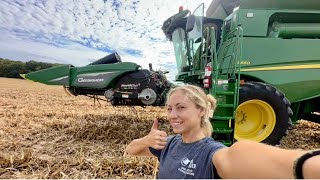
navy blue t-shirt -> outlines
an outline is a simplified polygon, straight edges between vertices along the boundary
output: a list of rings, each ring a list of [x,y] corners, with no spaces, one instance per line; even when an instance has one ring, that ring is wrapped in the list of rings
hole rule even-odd
[[[169,136],[168,139],[167,144],[163,150],[157,150],[149,147],[151,153],[158,157],[159,162],[160,162],[158,175],[158,179],[210,179],[214,178],[214,167],[212,161],[213,154],[219,149],[227,146],[219,142],[215,141],[211,138],[207,137],[195,142],[191,143],[183,143],[181,134],[174,136]]]

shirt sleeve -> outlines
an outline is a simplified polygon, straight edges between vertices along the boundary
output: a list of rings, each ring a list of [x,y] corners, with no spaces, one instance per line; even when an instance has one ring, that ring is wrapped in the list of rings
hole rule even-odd
[[[210,149],[211,147],[210,154],[210,158],[211,160],[213,156],[216,151],[222,148],[228,147],[226,146],[222,143],[220,142],[215,141],[211,144],[210,145]]]
[[[151,147],[149,147],[150,152],[157,157],[160,162],[160,160],[161,152],[168,147],[168,145],[173,138],[175,136],[169,136],[167,139],[167,144],[164,149],[160,150],[155,149]]]
[[[228,147],[223,144],[219,142],[215,141],[210,145],[210,149],[209,160],[211,163],[212,161],[213,156],[215,153],[216,152],[220,149],[221,149],[226,147]],[[218,172],[214,164],[212,163],[213,169],[214,179],[222,179],[218,173]]]
[[[162,150],[157,150],[151,147],[149,147],[150,152],[157,157],[160,162],[160,157]]]

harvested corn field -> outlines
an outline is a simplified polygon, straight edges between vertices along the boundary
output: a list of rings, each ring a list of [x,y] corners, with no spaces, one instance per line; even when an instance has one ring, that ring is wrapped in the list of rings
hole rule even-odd
[[[94,105],[93,99],[82,96],[76,97],[67,95],[61,86],[51,86],[24,80],[16,79],[0,78],[0,152],[0,178],[54,178],[68,178],[72,179],[85,178],[154,178],[157,162],[155,158],[124,156],[124,149],[131,140],[147,134],[152,124],[152,119],[156,117],[160,119],[160,128],[170,133],[170,128],[166,120],[165,108],[153,107],[142,108],[114,107],[103,101]],[[281,147],[288,148],[298,148],[307,149],[320,148],[320,125],[306,121],[302,121],[298,124],[293,126],[288,135],[282,142]]]

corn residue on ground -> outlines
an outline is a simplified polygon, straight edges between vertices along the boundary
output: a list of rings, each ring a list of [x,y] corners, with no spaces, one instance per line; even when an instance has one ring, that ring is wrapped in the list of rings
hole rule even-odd
[[[66,178],[70,179],[117,178],[154,178],[158,161],[154,158],[144,157],[135,157],[123,154],[125,147],[131,140],[148,134],[152,124],[152,120],[156,117],[160,119],[160,128],[170,133],[170,127],[166,119],[165,108],[155,107],[148,107],[144,108],[138,107],[113,107],[106,102],[100,101],[94,105],[93,99],[83,96],[70,96],[66,94],[61,86],[50,86],[30,81],[18,79],[0,78],[0,178],[4,179],[27,178],[44,178],[49,179]],[[298,148],[307,149],[320,148],[320,128],[319,124],[303,121],[293,126],[288,135],[282,141],[281,148]]]

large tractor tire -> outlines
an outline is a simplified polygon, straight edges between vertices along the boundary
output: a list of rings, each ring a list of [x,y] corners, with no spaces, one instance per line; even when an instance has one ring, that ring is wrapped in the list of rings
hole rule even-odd
[[[272,145],[276,145],[279,144],[282,137],[286,135],[289,127],[292,124],[290,116],[292,116],[292,111],[290,107],[290,103],[283,93],[271,86],[263,83],[257,82],[247,82],[240,87],[239,96],[239,105],[236,111],[235,126],[235,134],[234,136],[236,140],[247,139]]]

